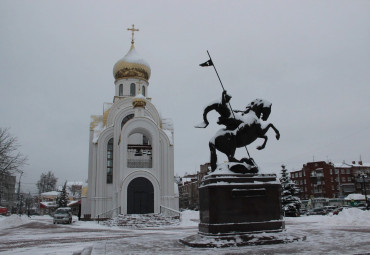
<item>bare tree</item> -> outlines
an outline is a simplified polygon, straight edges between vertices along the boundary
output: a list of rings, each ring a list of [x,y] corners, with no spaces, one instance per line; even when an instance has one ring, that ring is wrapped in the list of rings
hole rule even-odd
[[[70,193],[71,195],[72,193],[73,198],[76,199],[80,199],[81,197],[82,188],[82,184],[73,184],[69,186],[68,185],[68,189]]]
[[[9,176],[13,175],[18,172],[22,172],[21,168],[26,164],[27,158],[17,151],[20,146],[17,142],[17,138],[10,135],[7,128],[0,128],[0,205],[3,198],[3,193],[7,194],[10,187],[8,181]]]
[[[22,166],[26,165],[27,157],[22,155],[17,149],[21,146],[17,142],[17,138],[10,135],[7,128],[0,128],[0,175],[11,175],[17,172],[21,171]]]
[[[39,191],[39,193],[47,192],[56,190],[56,184],[58,179],[57,179],[51,171],[46,172],[48,173],[42,173],[39,180],[36,185]]]

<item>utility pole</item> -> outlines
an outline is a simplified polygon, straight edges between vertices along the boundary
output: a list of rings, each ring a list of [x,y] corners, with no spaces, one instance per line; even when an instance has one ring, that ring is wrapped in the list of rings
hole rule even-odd
[[[366,210],[370,209],[369,208],[367,195],[366,186],[365,178],[367,179],[368,176],[363,173],[361,176],[363,180],[364,194],[365,196]]]
[[[21,202],[20,193],[21,177],[23,173],[23,171],[21,171],[20,174],[18,185],[18,214],[20,214],[21,210]]]

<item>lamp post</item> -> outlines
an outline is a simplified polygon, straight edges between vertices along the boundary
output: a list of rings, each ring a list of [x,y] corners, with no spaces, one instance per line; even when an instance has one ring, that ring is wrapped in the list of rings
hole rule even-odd
[[[364,191],[366,206],[366,210],[370,209],[369,208],[368,199],[367,197],[366,186],[365,178],[367,178],[367,174],[366,176],[364,173],[361,175],[363,182]]]

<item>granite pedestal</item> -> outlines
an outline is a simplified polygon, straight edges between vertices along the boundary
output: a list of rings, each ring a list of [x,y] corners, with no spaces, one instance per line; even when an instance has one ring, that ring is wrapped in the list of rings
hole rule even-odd
[[[205,235],[235,235],[264,232],[278,232],[284,230],[284,224],[281,205],[281,185],[276,179],[276,175],[268,174],[214,174],[205,176],[199,188],[200,216],[199,233]]]

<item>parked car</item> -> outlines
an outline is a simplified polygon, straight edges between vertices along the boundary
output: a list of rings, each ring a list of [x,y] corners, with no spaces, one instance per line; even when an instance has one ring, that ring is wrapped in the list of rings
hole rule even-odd
[[[56,210],[53,215],[53,224],[60,223],[66,223],[71,224],[72,222],[72,212],[71,208],[67,207],[61,207]]]
[[[325,208],[321,207],[322,208],[315,208],[311,210],[310,209],[307,213],[307,215],[325,215],[327,214],[327,210]]]
[[[341,212],[343,209],[348,208],[350,207],[347,206],[344,206],[340,207],[332,211],[333,216],[334,215],[338,215],[340,211]]]
[[[337,210],[337,206],[324,206],[325,210],[326,208],[327,214],[334,211],[336,208]]]
[[[7,215],[8,213],[8,209],[5,207],[0,207],[0,215]]]

